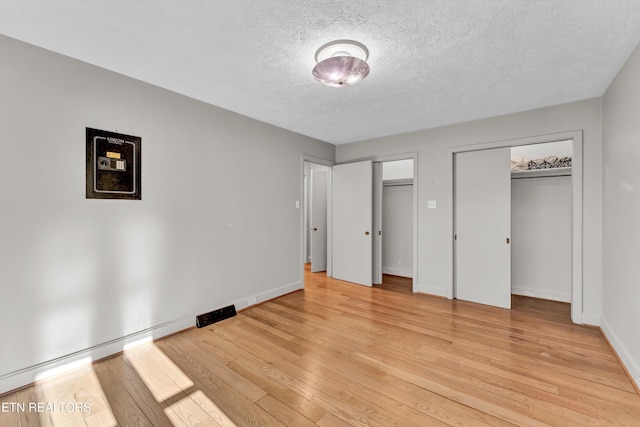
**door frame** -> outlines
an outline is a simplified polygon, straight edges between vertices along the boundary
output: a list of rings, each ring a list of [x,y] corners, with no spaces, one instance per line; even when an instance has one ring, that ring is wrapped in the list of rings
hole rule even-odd
[[[413,268],[412,287],[412,291],[416,293],[419,288],[418,273],[418,151],[398,154],[369,156],[351,160],[341,163],[350,163],[367,160],[371,160],[374,164],[392,161],[413,159],[413,190],[412,235]],[[382,174],[380,173],[379,179],[382,180]],[[372,252],[372,257],[375,255]]]
[[[327,269],[326,273],[329,278],[332,274],[332,191],[331,187],[332,177],[332,167],[336,162],[308,155],[302,154],[300,160],[300,197],[298,202],[305,200],[305,162],[314,163],[320,165],[328,166],[327,211]],[[304,266],[306,262],[305,258],[306,252],[306,236],[304,212],[304,206],[299,206],[300,230],[300,278],[301,288],[304,288]]]
[[[572,190],[572,281],[571,318],[574,323],[583,324],[583,194],[583,130],[578,130],[551,134],[489,142],[453,147],[449,147],[449,159],[447,163],[448,175],[452,178],[448,180],[449,207],[450,211],[448,227],[449,239],[448,238],[449,268],[450,273],[447,294],[448,299],[454,298],[455,272],[454,227],[455,222],[454,189],[455,170],[454,165],[454,157],[456,153],[489,149],[546,143],[569,140],[573,140],[572,172],[571,176]]]

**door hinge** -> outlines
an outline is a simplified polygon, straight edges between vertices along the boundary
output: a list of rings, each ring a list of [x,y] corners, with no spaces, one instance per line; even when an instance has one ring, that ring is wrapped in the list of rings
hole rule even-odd
[[[457,234],[454,234],[454,240],[457,240]]]

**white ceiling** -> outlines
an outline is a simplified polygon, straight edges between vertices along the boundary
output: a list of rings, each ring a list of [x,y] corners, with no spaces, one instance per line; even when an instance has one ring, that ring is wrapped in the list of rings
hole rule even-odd
[[[361,0],[339,1],[251,0],[0,0],[0,33],[103,67],[259,120],[335,144],[345,143],[601,96],[640,39],[640,0]],[[360,41],[369,48],[371,73],[361,84],[346,88],[331,88],[320,85],[311,76],[316,49],[328,41],[345,38]]]

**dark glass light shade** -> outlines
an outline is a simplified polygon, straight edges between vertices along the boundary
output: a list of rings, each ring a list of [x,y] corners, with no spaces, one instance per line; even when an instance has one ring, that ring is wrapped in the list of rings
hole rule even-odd
[[[354,85],[364,79],[369,73],[370,69],[366,61],[352,56],[332,56],[317,63],[312,72],[315,79],[328,86],[335,87],[342,87]]]

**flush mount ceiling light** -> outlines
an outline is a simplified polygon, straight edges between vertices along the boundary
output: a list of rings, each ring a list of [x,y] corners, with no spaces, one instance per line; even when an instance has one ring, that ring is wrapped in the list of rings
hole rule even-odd
[[[369,73],[370,69],[366,61],[369,53],[367,48],[362,44],[358,42],[350,40],[337,40],[328,43],[319,48],[315,56],[317,64],[312,71],[314,78],[325,85],[333,87],[343,87],[353,85],[363,80]]]

